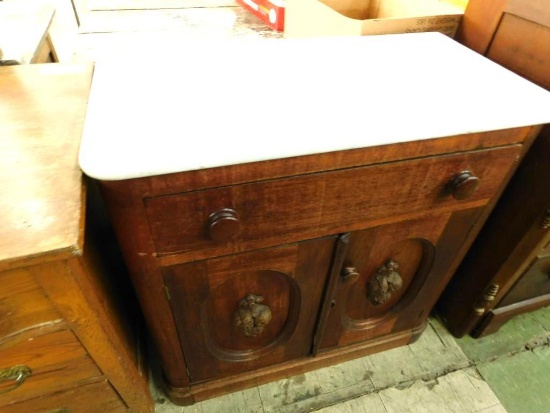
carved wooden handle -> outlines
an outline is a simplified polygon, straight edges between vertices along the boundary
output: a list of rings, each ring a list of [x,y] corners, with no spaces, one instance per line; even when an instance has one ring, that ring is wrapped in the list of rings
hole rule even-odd
[[[264,300],[263,296],[252,294],[248,294],[247,296],[239,301],[239,307],[234,316],[234,325],[248,337],[255,337],[261,333],[266,325],[271,321],[272,317],[271,309],[266,305],[260,303]]]
[[[343,284],[345,284],[350,285],[355,283],[359,279],[360,275],[354,267],[344,267],[341,273],[341,279]]]
[[[454,176],[448,184],[447,187],[448,190],[456,200],[460,200],[465,199],[469,197],[478,189],[479,183],[479,178],[473,175],[473,173],[469,171],[463,171],[458,174]]]
[[[400,266],[394,260],[390,259],[378,269],[376,275],[369,280],[367,288],[368,300],[374,305],[380,305],[384,303],[389,299],[390,299],[393,292],[401,289],[403,282],[401,277],[397,270]]]
[[[0,369],[0,382],[8,380],[11,380],[15,382],[12,386],[6,389],[0,391],[0,395],[1,394],[7,393],[16,389],[22,385],[29,376],[31,376],[31,369],[28,367],[23,365],[20,365],[4,369]]]
[[[225,208],[211,214],[208,219],[208,232],[211,239],[218,242],[228,242],[235,238],[240,232],[241,228],[238,213],[234,210],[229,208]]]

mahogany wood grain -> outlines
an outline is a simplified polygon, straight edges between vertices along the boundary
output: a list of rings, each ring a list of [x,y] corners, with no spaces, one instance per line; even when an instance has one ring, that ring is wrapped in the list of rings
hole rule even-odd
[[[524,153],[540,129],[535,126],[416,143],[316,155],[120,181],[104,181],[100,183],[145,316],[162,358],[168,395],[175,403],[186,404],[369,353],[402,345],[418,338],[429,312],[461,261]],[[338,278],[344,268],[355,268],[353,277],[366,282],[360,265],[343,261],[347,257],[338,245],[310,260],[312,266],[323,260],[323,278],[329,273],[327,254],[341,267],[331,271],[330,283],[312,281],[318,278],[303,276],[309,269],[293,269],[296,246],[331,235],[336,236],[349,231],[352,240],[356,231],[365,231],[363,241],[357,243],[355,256],[369,255],[369,248],[378,255],[389,253],[405,259],[403,276],[405,289],[374,316],[383,320],[376,333],[347,336],[339,343],[340,331],[331,324],[332,292],[338,289]],[[296,343],[288,345],[267,325],[265,337],[241,338],[230,327],[242,299],[248,293],[261,295],[267,305],[272,307],[273,330],[280,329],[282,319],[295,320],[290,291],[277,276],[266,282],[279,298],[245,290],[247,285],[258,286],[259,275],[273,276],[273,270],[299,277],[299,290],[307,280],[310,294],[321,294],[315,312],[312,305],[298,315],[315,321],[316,330],[294,328]],[[232,241],[212,240],[209,233],[212,214],[231,208],[238,215],[239,229]],[[449,181],[467,169],[480,177],[480,187],[464,200],[455,200],[449,190]],[[436,252],[425,258],[424,245],[413,240],[425,238],[433,244]],[[326,332],[334,344],[321,351],[322,332]],[[358,315],[367,311],[357,295],[353,300]],[[432,260],[431,272],[423,269]],[[399,315],[391,317],[393,307]],[[345,293],[338,300],[350,298]]]
[[[430,302],[431,286],[436,285],[436,280],[444,274],[431,271],[434,259],[438,252],[437,244],[451,214],[441,214],[413,221],[401,222],[354,232],[350,236],[342,266],[352,266],[357,269],[359,276],[357,282],[351,285],[343,281],[341,274],[342,267],[336,271],[331,271],[332,275],[340,278],[335,292],[329,299],[331,303],[329,315],[323,330],[318,332],[320,338],[319,351],[366,340],[392,333],[398,317],[408,319],[399,323],[414,328],[425,322],[425,315],[432,309],[423,307]],[[399,266],[397,270],[402,279],[402,286],[391,294],[385,302],[376,305],[369,298],[370,280],[377,275],[377,270],[390,259],[396,262]]]
[[[294,359],[307,357],[310,353],[312,339],[322,292],[333,251],[335,236],[322,239],[237,255],[165,268],[164,273],[181,342],[188,361],[189,374],[193,383],[254,370]],[[264,297],[262,304],[268,305],[272,313],[272,320],[257,337],[247,337],[234,326],[234,317],[240,299],[251,293]]]
[[[163,350],[158,352],[162,362],[164,376],[171,386],[182,387],[189,385],[189,379],[185,373],[187,366],[180,347],[179,340],[167,298],[162,274],[154,254],[154,248],[150,235],[148,223],[143,208],[143,203],[138,185],[135,193],[130,186],[131,193],[125,190],[121,193],[116,186],[102,185],[102,193],[106,202],[117,237],[124,256],[126,265],[131,275],[134,287],[149,330],[157,348]]]
[[[393,221],[397,216],[435,210],[450,211],[461,209],[473,205],[483,205],[501,184],[507,172],[521,154],[521,146],[511,146],[498,149],[470,152],[464,154],[443,156],[314,174],[264,182],[146,199],[146,207],[154,243],[159,254],[178,254],[178,259],[196,259],[248,250],[262,246],[272,246],[284,243],[362,229],[390,216]],[[239,213],[241,230],[232,243],[214,243],[205,231],[210,213],[225,208],[231,208]],[[462,170],[475,170],[481,181],[480,188],[468,199],[457,201],[446,190],[448,182]]]

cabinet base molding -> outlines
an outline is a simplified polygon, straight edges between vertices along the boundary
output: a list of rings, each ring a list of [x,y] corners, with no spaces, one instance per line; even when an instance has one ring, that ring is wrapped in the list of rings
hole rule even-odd
[[[272,366],[262,369],[221,379],[191,385],[191,387],[174,387],[169,384],[163,375],[163,390],[172,403],[179,405],[190,405],[211,398],[257,386],[292,376],[306,373],[317,369],[326,367],[354,359],[405,345],[411,344],[418,340],[427,325],[427,320],[418,327],[369,341],[319,353],[317,356]]]

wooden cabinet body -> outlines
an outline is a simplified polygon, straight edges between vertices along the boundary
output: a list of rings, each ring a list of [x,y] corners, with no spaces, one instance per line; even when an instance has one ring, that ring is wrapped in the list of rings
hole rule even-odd
[[[86,197],[93,192],[88,191],[77,163],[78,150],[92,74],[92,67],[88,65],[27,65],[0,67],[0,151],[3,157],[0,169],[0,225],[2,232],[0,243],[0,401],[0,411],[45,413],[56,411],[85,413],[114,412],[153,412],[153,404],[148,387],[147,373],[137,328],[139,323],[131,317],[131,294],[123,294],[124,267],[106,243],[114,238],[105,237],[103,222],[87,208]]]
[[[550,285],[548,260],[550,195],[550,187],[548,177],[550,173],[550,128],[545,126],[519,167],[476,242],[442,297],[438,305],[440,315],[453,334],[460,336],[469,333],[476,337],[492,333],[512,317],[550,304]],[[550,7],[546,1],[531,0],[527,1],[506,0],[491,2],[471,0],[465,14],[463,24],[459,32],[459,40],[469,47],[517,73],[550,90]]]
[[[538,129],[524,128],[445,139],[445,150],[452,153],[461,148],[458,154],[448,155],[426,142],[232,166],[203,171],[197,171],[120,181],[101,181],[101,186],[123,246],[141,302],[162,357],[168,393],[174,402],[184,404],[411,342],[423,331],[429,312],[473,238],[522,151],[521,142],[535,134]],[[472,170],[481,182],[478,189],[465,199],[456,200],[448,184],[463,170]],[[270,313],[267,324],[252,319],[249,333],[238,318],[262,309]],[[394,261],[401,285],[392,284],[389,273],[382,269]],[[480,141],[495,142],[496,147],[474,150]],[[249,306],[245,301],[251,294],[260,300]],[[294,175],[286,176],[285,165],[293,165]],[[404,160],[401,153],[416,153]]]
[[[82,170],[99,181],[149,327],[161,356],[168,395],[176,403],[186,404],[409,343],[421,334],[429,313],[486,218],[521,157],[550,115],[545,111],[524,110],[514,99],[540,99],[540,107],[550,102],[549,94],[440,34],[429,34],[324,39],[258,44],[237,44],[189,53],[184,64],[176,63],[136,93],[135,86],[148,68],[97,67],[80,156]],[[270,79],[269,99],[254,103],[242,85]],[[229,58],[231,82],[212,73]],[[257,72],[249,69],[263,57],[273,63]],[[482,72],[484,79],[473,86],[469,76]]]

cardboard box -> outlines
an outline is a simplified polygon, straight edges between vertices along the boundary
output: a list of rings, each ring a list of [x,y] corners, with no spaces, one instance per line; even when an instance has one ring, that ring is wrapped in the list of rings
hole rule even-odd
[[[285,0],[237,0],[235,1],[253,14],[260,18],[266,25],[275,30],[279,31],[283,31],[285,18]]]
[[[296,37],[362,35],[370,35],[435,31],[454,37],[464,12],[461,8],[452,5],[445,1],[435,0],[286,0],[286,7],[284,35],[289,38]]]

